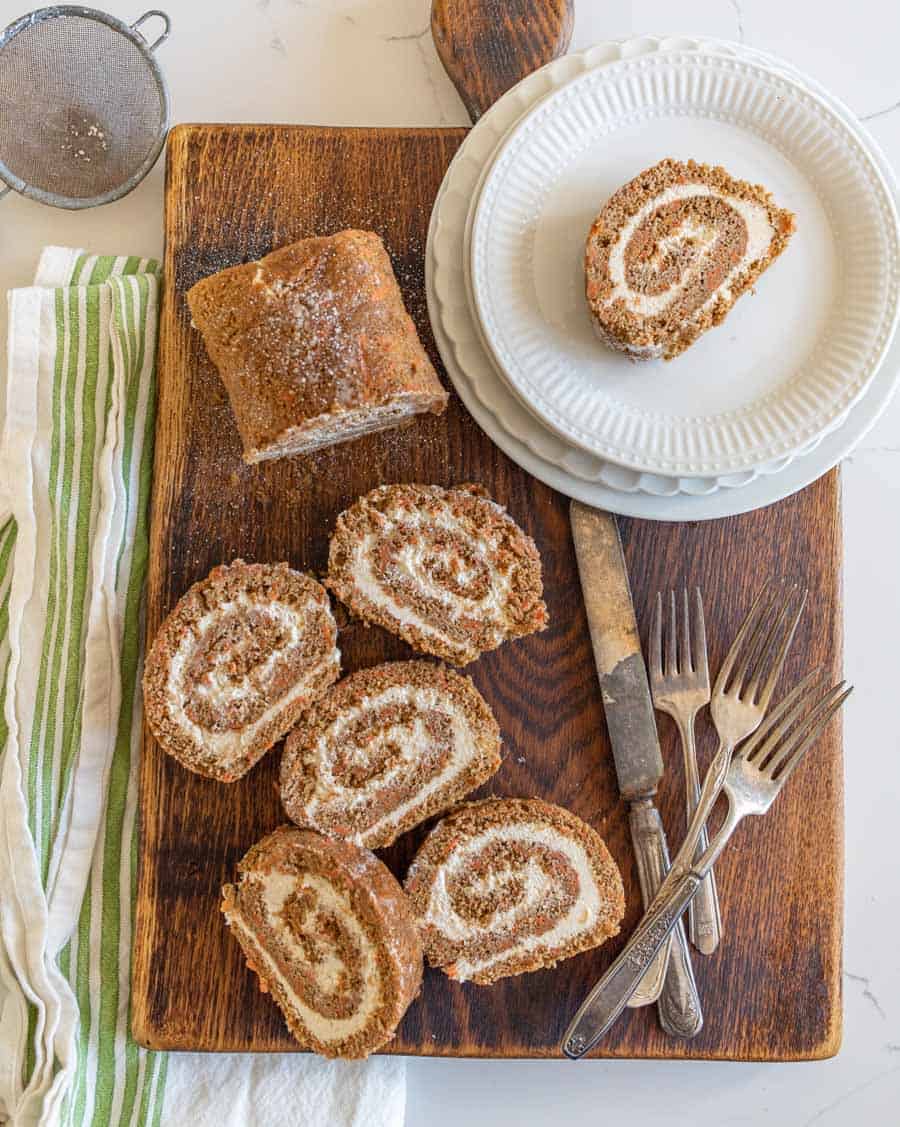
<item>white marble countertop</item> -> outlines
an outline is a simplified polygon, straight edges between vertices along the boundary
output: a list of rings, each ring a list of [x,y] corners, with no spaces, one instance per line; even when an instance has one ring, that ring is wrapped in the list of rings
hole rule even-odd
[[[900,884],[892,832],[900,786],[900,742],[894,709],[900,605],[900,402],[900,396],[844,466],[846,673],[857,685],[846,711],[846,859],[845,1033],[843,1050],[834,1061],[795,1065],[410,1061],[408,1126],[590,1124],[614,1118],[633,1127],[660,1124],[736,1123],[799,1127],[898,1123],[900,1102]],[[173,97],[173,120],[244,120],[363,125],[466,124],[466,114],[435,53],[428,31],[428,0],[165,0],[173,22],[172,38],[159,51]],[[824,83],[864,119],[895,165],[900,168],[900,5],[878,0],[671,0],[576,0],[574,47],[639,33],[696,33],[736,39],[782,55]],[[2,202],[1,286],[28,284],[40,247],[51,242],[84,246],[98,251],[161,254],[163,161],[131,196],[109,207],[81,213],[54,212],[13,196]],[[108,11],[131,20],[141,12],[139,0],[98,0]],[[22,13],[23,0],[0,0],[0,27]]]

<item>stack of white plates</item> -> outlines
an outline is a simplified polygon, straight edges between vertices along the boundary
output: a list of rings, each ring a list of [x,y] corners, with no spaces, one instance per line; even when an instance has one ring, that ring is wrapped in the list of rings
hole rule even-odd
[[[848,453],[887,405],[900,373],[900,344],[894,341],[900,298],[900,243],[896,182],[885,159],[851,112],[816,84],[778,60],[721,40],[644,39],[604,44],[545,66],[509,92],[472,129],[449,169],[431,217],[426,265],[429,312],[442,359],[459,394],[479,424],[508,455],[536,477],[569,496],[618,513],[655,519],[694,520],[726,516],[769,504],[809,484]],[[764,184],[797,218],[797,230],[787,250],[725,319],[676,360],[634,363],[598,344],[584,301],[583,242],[594,217],[615,189],[664,157],[720,164],[736,177]]]

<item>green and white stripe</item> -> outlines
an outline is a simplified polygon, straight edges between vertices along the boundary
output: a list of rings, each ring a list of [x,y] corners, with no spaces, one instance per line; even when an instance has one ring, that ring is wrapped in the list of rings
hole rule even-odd
[[[2,458],[11,520],[0,511],[0,680],[5,708],[0,725],[0,871],[0,922],[6,959],[0,962],[0,994],[4,986],[0,1055],[11,1049],[15,1064],[0,1073],[0,1097],[13,1121],[95,1125],[159,1123],[165,1082],[166,1057],[138,1049],[128,1034],[131,927],[136,875],[136,801],[140,711],[141,602],[147,558],[147,511],[151,476],[158,268],[153,260],[94,256],[51,247],[43,254],[33,287],[10,292],[9,368]]]

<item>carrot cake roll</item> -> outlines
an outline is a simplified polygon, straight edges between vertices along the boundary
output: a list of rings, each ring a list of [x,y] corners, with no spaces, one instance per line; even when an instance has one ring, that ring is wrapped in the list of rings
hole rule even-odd
[[[303,717],[287,739],[281,765],[281,798],[288,816],[298,825],[341,837],[372,849],[386,846],[411,827],[454,804],[493,775],[500,766],[500,732],[490,708],[469,679],[442,666],[421,661],[389,663],[355,673],[332,687]]]
[[[238,864],[238,882],[223,888],[222,912],[263,992],[270,992],[284,1016],[289,1029],[301,1046],[328,1057],[364,1058],[390,1040],[420,986],[422,977],[422,944],[409,904],[394,876],[372,853],[349,843],[284,825],[253,846]]]
[[[478,487],[445,488],[420,485],[390,485],[376,488],[339,516],[331,543],[326,584],[359,618],[379,625],[399,635],[415,649],[463,666],[509,639],[544,629],[548,617],[542,598],[541,560],[535,545],[498,504],[488,499]]]
[[[147,656],[143,682],[145,718],[161,747],[192,771],[227,783],[240,778],[291,728],[304,710],[340,676],[340,661],[336,628],[326,590],[318,583],[284,564],[250,564],[240,560],[218,567],[186,593],[160,627]]]
[[[227,391],[248,463],[311,451],[397,425],[423,413],[441,414],[449,400],[407,314],[389,256],[380,237],[372,231],[346,230],[329,236],[307,238],[270,253],[261,260],[231,267],[199,281],[186,293],[191,315]]]
[[[619,870],[598,833],[570,812],[541,800],[496,798],[462,805],[440,821],[419,849],[404,884],[421,928],[428,962],[458,980],[487,985],[503,977],[552,966],[559,961],[599,945],[618,932],[624,912],[624,894]]]
[[[635,359],[672,358],[685,351],[703,332],[722,321],[736,301],[784,250],[795,228],[795,215],[777,206],[766,188],[733,178],[721,167],[666,159],[641,173],[613,195],[595,220],[587,239],[585,265],[587,300],[595,328],[603,342]]]

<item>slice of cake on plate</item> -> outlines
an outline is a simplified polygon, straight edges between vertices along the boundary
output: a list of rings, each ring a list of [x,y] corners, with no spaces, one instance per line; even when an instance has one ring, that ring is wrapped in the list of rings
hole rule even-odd
[[[603,342],[635,359],[672,358],[684,351],[704,332],[721,322],[735,303],[784,250],[796,226],[792,212],[777,207],[766,188],[733,178],[721,167],[666,159],[641,173],[614,194],[594,221],[587,239],[585,258],[586,297],[595,329]]]

